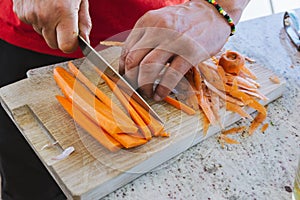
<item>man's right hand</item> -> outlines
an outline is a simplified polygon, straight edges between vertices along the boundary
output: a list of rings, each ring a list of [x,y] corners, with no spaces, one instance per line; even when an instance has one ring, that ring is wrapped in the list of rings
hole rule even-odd
[[[92,24],[89,13],[89,5],[88,0],[63,0],[49,1],[41,0],[13,0],[13,8],[20,20],[28,24],[31,24],[36,32],[43,36],[43,37],[49,46],[54,49],[59,49],[66,53],[70,53],[76,50],[78,46],[78,34],[82,35],[88,42]]]

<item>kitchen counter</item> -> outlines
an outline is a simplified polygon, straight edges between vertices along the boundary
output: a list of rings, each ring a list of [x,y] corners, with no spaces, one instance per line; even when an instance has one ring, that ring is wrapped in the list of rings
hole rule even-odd
[[[300,54],[288,39],[282,27],[282,13],[279,14],[240,23],[237,28],[237,34],[230,38],[226,48],[236,50],[254,59],[259,63],[275,72],[280,77],[286,79],[286,89],[282,97],[269,104],[267,121],[270,126],[263,134],[258,130],[252,137],[238,138],[241,144],[237,145],[226,145],[223,150],[215,137],[211,137],[196,145],[165,163],[105,197],[104,200],[113,199],[174,199],[221,200],[226,199],[233,200],[262,199],[287,200],[291,199],[291,190],[293,186],[293,180],[300,151]],[[240,121],[236,124],[248,124],[244,121]]]

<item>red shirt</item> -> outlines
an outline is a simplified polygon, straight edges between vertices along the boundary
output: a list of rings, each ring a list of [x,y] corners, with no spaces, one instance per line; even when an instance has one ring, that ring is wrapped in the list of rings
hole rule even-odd
[[[137,20],[146,12],[149,10],[157,9],[165,6],[183,3],[187,0],[89,0],[90,11],[93,27],[90,35],[91,45],[96,46],[100,42],[114,35],[132,28]],[[0,39],[4,40],[9,43],[17,46],[41,53],[59,56],[74,58],[81,57],[82,55],[78,49],[75,53],[69,54],[65,54],[58,50],[54,50],[48,47],[42,36],[36,33],[31,26],[24,23],[19,20],[13,11],[12,6],[12,0],[0,0]]]

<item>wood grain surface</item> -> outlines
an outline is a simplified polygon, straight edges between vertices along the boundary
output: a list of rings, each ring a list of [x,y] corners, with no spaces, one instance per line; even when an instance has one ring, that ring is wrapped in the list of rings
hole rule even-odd
[[[149,102],[153,108],[161,117],[165,122],[165,129],[172,135],[168,138],[154,138],[146,144],[140,147],[128,150],[124,150],[114,153],[109,152],[89,135],[74,123],[74,122],[57,102],[54,96],[61,94],[52,77],[52,71],[54,67],[59,66],[67,67],[65,63],[54,65],[28,71],[28,78],[2,88],[0,92],[2,104],[22,133],[69,199],[98,199],[129,182],[196,144],[208,137],[214,135],[220,131],[220,127],[210,127],[208,134],[205,138],[202,132],[202,125],[198,115],[190,116],[164,103],[157,103]],[[261,85],[261,92],[270,99],[262,104],[267,104],[282,95],[284,88],[284,83],[283,79],[280,84],[276,84],[268,79],[274,73],[258,64],[260,63],[249,66],[258,77],[258,81]],[[113,99],[116,99],[110,92],[108,88],[99,77],[90,72],[90,64],[85,59],[79,59],[74,61],[86,75]],[[121,50],[117,47],[112,47],[100,53],[114,66],[117,66],[117,62]],[[65,149],[71,146],[75,147],[75,151],[66,159],[59,161],[52,159]],[[241,119],[238,115],[226,112],[226,116],[225,125],[227,126]],[[52,148],[48,148],[41,150],[44,145],[55,142],[59,142]],[[248,112],[254,111],[248,108]]]

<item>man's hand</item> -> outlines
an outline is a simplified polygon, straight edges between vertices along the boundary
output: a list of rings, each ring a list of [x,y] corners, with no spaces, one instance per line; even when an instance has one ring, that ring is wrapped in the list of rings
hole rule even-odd
[[[131,32],[126,41],[122,51],[119,68],[120,73],[125,75],[127,79],[133,86],[137,88],[146,96],[158,101],[166,97],[182,78],[187,71],[192,67],[214,55],[223,47],[231,31],[230,27],[225,19],[218,12],[213,6],[203,0],[199,1],[190,1],[185,4],[167,7],[161,9],[148,12],[138,20],[134,28]],[[234,12],[235,20],[239,19],[241,12]],[[155,86],[156,79],[160,80],[159,85]],[[166,63],[171,63],[167,68]]]
[[[70,53],[76,50],[78,43],[78,34],[82,35],[87,41],[91,30],[91,21],[88,8],[88,0],[58,0],[54,1],[36,0],[13,0],[13,7],[14,11],[20,19],[20,20],[24,22],[32,25],[35,31],[42,35],[49,46],[54,49],[60,48],[59,49],[66,53]]]

